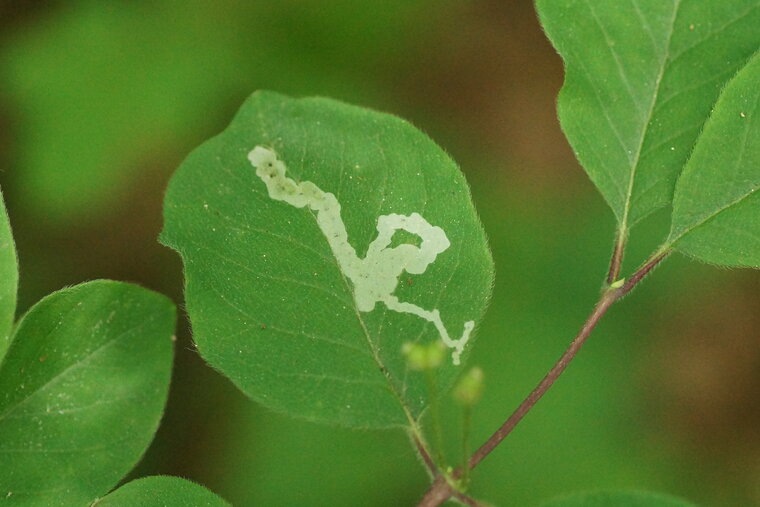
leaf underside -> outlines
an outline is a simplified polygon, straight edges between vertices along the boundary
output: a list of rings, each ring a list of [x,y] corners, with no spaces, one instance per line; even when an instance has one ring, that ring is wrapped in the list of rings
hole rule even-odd
[[[537,0],[537,7],[544,29],[565,62],[566,78],[558,100],[558,112],[563,129],[577,157],[612,209],[622,230],[626,230],[653,211],[671,203],[675,183],[724,84],[741,68],[760,46],[760,0],[723,0],[716,2],[691,0]]]
[[[270,150],[287,166],[287,176],[297,183],[310,182],[336,197],[350,246],[359,258],[366,256],[370,244],[378,235],[378,218],[382,215],[419,213],[428,223],[443,229],[451,245],[421,274],[402,273],[393,295],[427,310],[439,309],[442,320],[453,336],[459,336],[465,322],[478,320],[485,311],[493,276],[492,260],[464,178],[454,162],[427,137],[399,118],[321,98],[291,99],[274,93],[257,92],[245,103],[228,129],[193,152],[172,178],[165,202],[165,227],[160,240],[180,253],[185,267],[187,307],[199,352],[209,363],[230,378],[244,393],[272,409],[312,420],[362,427],[400,426],[419,416],[428,401],[423,374],[409,371],[401,352],[403,342],[429,343],[440,339],[436,327],[417,316],[391,311],[381,302],[372,311],[360,311],[354,297],[354,284],[339,263],[318,223],[319,212],[272,198],[247,156],[256,146]],[[460,370],[449,361],[440,369],[441,386],[446,389]]]
[[[96,281],[59,291],[43,299],[22,318],[14,334],[14,339],[0,368],[0,489],[2,497],[25,504],[46,505],[85,505],[109,491],[135,464],[147,447],[157,429],[167,395],[172,361],[172,339],[175,316],[174,306],[164,297],[133,285],[107,281]]]

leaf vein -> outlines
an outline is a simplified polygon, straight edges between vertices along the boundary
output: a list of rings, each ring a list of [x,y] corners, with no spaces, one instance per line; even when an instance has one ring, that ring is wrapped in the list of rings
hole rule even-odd
[[[222,254],[218,251],[204,244],[196,243],[197,248],[204,250],[216,255],[220,259],[235,265],[250,273],[255,277],[259,279],[264,279],[276,282],[282,282],[309,288],[322,292],[345,304],[353,304],[337,293],[325,287],[305,282],[295,279],[284,277],[278,277],[262,273],[255,270],[249,266]]]
[[[58,373],[54,377],[43,384],[33,391],[29,393],[23,398],[7,408],[0,416],[0,423],[12,413],[35,397],[39,394],[44,392],[51,387],[56,385],[69,373],[85,365],[115,344],[119,342],[123,337],[135,332],[145,326],[155,321],[155,316],[144,319],[142,322],[107,341],[101,344],[95,349],[83,357],[74,362]]]
[[[709,214],[693,225],[682,230],[677,237],[668,241],[668,245],[672,245],[686,234],[703,225],[707,222],[713,219],[725,211],[740,203],[760,189],[760,184],[751,187],[749,191],[741,195],[736,199],[720,207],[711,214]],[[745,127],[740,150],[733,167],[735,173],[743,160],[747,145],[747,140],[750,128],[748,124]],[[754,116],[760,102],[760,95],[755,97],[755,102],[751,116]]]
[[[708,40],[724,31],[732,25],[742,20],[746,17],[753,11],[760,7],[760,4],[753,5],[755,6],[750,7],[741,13],[736,17],[728,21],[719,27],[713,30],[693,44],[688,46],[672,56],[670,62],[671,65],[685,55]]]
[[[681,0],[677,0],[674,4],[671,18],[669,22],[669,30],[665,47],[665,51],[660,57],[658,73],[655,82],[652,99],[651,99],[639,139],[638,146],[631,165],[628,185],[621,224],[621,229],[625,230],[628,226],[628,221],[631,205],[635,179],[642,151],[649,129],[661,87],[662,80],[665,73],[666,65],[678,12],[681,4]]]
[[[644,108],[640,101],[636,96],[635,91],[627,75],[624,70],[621,60],[615,48],[615,43],[611,38],[605,28],[595,11],[592,3],[588,0],[584,0],[589,10],[605,40],[607,49],[613,58],[618,75],[634,105],[641,115],[644,113]]]

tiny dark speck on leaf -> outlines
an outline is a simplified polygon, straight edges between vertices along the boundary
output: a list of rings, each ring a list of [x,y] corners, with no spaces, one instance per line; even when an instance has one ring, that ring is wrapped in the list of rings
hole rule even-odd
[[[411,286],[413,282],[411,278],[407,278],[406,282],[407,284],[407,285]]]
[[[263,323],[260,328],[263,330],[265,330],[267,328],[265,324],[264,326]]]
[[[44,362],[47,358],[47,356],[41,356],[39,359],[40,362]]]

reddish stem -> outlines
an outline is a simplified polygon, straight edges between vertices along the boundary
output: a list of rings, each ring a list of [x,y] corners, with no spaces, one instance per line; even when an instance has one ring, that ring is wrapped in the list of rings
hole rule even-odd
[[[581,329],[560,358],[541,381],[506,420],[498,430],[492,434],[489,438],[468,460],[468,465],[470,469],[474,468],[506,438],[523,418],[535,405],[565,370],[611,305],[629,292],[664,259],[670,254],[670,250],[665,250],[654,255],[621,286],[605,290]],[[438,476],[424,496],[418,507],[436,507],[457,493],[443,477]],[[459,478],[463,472],[460,468],[451,473],[454,479]],[[613,253],[613,267],[617,256]],[[621,253],[618,259],[623,259]]]
[[[565,370],[587,339],[601,318],[617,299],[618,290],[612,290],[604,293],[599,301],[579,332],[559,359],[542,380],[501,426],[469,459],[469,467],[474,468],[507,436],[548,390]]]
[[[432,478],[438,475],[438,469],[426,447],[423,443],[418,435],[414,432],[410,432],[410,436],[417,450]]]

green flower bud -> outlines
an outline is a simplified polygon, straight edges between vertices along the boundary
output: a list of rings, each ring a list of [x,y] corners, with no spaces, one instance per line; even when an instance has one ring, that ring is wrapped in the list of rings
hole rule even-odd
[[[478,402],[482,394],[484,386],[483,382],[484,376],[482,369],[478,367],[473,367],[460,378],[453,391],[453,396],[461,405],[472,406]]]
[[[403,344],[402,351],[406,358],[410,369],[418,371],[427,371],[432,370],[440,366],[443,362],[446,356],[446,347],[439,341],[428,344],[416,344],[409,342]]]

